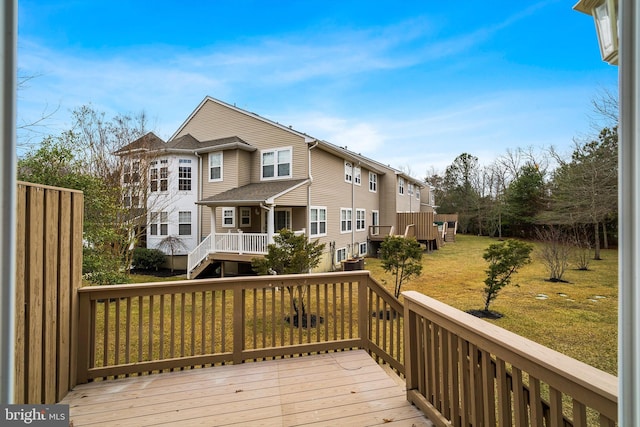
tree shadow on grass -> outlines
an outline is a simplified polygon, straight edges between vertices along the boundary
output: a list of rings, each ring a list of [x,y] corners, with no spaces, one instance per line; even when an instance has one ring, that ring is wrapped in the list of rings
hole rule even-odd
[[[467,313],[479,318],[496,320],[502,318],[503,314],[494,311],[488,310],[466,310]]]

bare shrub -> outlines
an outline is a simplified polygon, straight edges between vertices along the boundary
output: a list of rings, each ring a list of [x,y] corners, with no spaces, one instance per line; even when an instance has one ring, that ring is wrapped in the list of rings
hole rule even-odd
[[[573,237],[560,227],[551,225],[536,228],[536,237],[542,244],[538,254],[539,257],[549,272],[549,280],[553,282],[559,282],[564,280],[562,278],[569,265],[569,260],[573,251]]]

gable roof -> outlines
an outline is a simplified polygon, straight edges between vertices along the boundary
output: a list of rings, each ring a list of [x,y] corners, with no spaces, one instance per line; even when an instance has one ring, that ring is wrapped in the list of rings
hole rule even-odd
[[[237,107],[234,105],[229,104],[207,95],[189,116],[169,139],[170,141],[174,139],[197,114],[207,102],[213,102],[230,109],[250,117],[261,121],[296,135],[304,138],[306,142],[313,141],[316,139],[302,132],[297,131],[290,127],[288,127],[279,123],[265,118],[259,115]]]
[[[241,187],[231,189],[196,202],[196,204],[211,206],[219,206],[243,204],[273,204],[276,198],[288,193],[293,190],[311,181],[307,179],[294,180],[263,182],[249,184]]]
[[[254,151],[258,148],[252,146],[236,136],[232,136],[218,139],[203,141],[199,141],[190,134],[186,134],[178,138],[166,142],[157,136],[152,132],[149,133],[116,151],[114,155],[128,155],[140,152],[157,152],[197,154],[228,149],[241,149],[247,151]]]
[[[143,136],[124,146],[113,153],[115,155],[123,155],[132,154],[140,152],[144,152],[153,151],[162,148],[165,142],[151,131]]]

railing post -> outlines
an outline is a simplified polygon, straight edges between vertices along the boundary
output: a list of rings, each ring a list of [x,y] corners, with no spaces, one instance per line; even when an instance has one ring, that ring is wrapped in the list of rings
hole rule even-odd
[[[239,255],[242,255],[244,250],[244,245],[243,232],[242,230],[238,230],[238,251]]]
[[[77,329],[78,333],[77,348],[77,364],[76,368],[77,376],[77,384],[88,383],[89,356],[92,343],[92,337],[93,335],[90,330],[91,325],[95,323],[90,321],[90,305],[91,307],[89,295],[80,293],[78,300],[79,302],[79,313],[77,321],[78,322]]]
[[[416,315],[410,308],[412,303],[405,299],[404,304],[404,353],[405,375],[406,387],[407,391],[415,389],[418,387],[417,365],[417,357],[418,357],[416,345],[417,341],[416,330]]]
[[[369,316],[371,316],[368,307],[368,301],[369,287],[368,285],[369,277],[368,275],[361,278],[358,282],[358,328],[361,341],[361,347],[368,352],[370,349],[370,339],[368,327],[369,325]]]
[[[233,290],[233,351],[232,349],[233,357],[233,364],[241,364],[243,361],[244,341],[245,303],[244,305],[245,295],[245,290],[241,288],[237,288]]]

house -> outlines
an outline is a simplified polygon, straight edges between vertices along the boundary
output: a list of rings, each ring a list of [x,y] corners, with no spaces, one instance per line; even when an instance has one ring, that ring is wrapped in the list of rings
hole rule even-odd
[[[149,222],[146,235],[147,247],[156,248],[168,236],[176,236],[185,244],[179,255],[191,254],[185,266],[189,272],[199,265],[213,264],[225,274],[241,274],[250,272],[251,258],[264,254],[273,234],[284,227],[304,234],[326,244],[326,251],[318,270],[328,271],[340,268],[341,262],[349,258],[367,255],[370,250],[368,242],[369,227],[395,224],[397,212],[433,211],[429,197],[424,201],[425,184],[399,170],[351,151],[213,98],[206,97],[166,143],[153,134],[148,134],[115,153],[129,160],[145,152],[149,176],[147,206]]]

